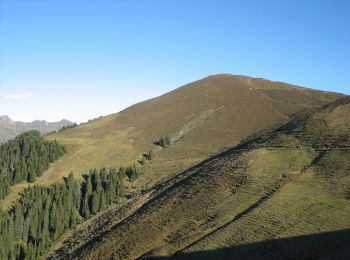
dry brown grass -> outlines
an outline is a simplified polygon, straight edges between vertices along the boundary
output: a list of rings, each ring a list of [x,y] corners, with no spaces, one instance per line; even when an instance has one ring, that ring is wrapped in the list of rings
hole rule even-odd
[[[35,183],[47,185],[61,180],[62,176],[67,176],[72,170],[78,179],[91,168],[108,167],[118,167],[137,163],[143,153],[152,149],[156,152],[160,150],[152,142],[165,135],[169,135],[174,139],[181,137],[174,145],[158,153],[155,159],[143,168],[144,175],[135,184],[140,187],[146,184],[150,187],[227,148],[235,145],[245,138],[254,133],[265,130],[287,121],[291,115],[306,108],[317,107],[341,96],[337,94],[326,94],[320,91],[313,91],[283,83],[245,77],[224,74],[209,77],[184,86],[160,97],[137,104],[117,114],[110,115],[82,126],[64,131],[47,137],[49,139],[56,139],[67,146],[69,153],[52,165],[48,171],[41,177]],[[6,200],[5,206],[11,205],[12,198],[16,198],[19,191],[23,190],[23,186],[13,187],[10,197]]]
[[[154,194],[140,208],[104,233],[77,249],[73,255],[78,258],[91,259],[98,257],[102,258],[131,259],[143,256],[167,256],[177,253],[189,253],[260,242],[271,239],[292,237],[301,235],[346,229],[350,228],[350,206],[348,189],[350,185],[349,170],[350,151],[341,146],[337,137],[341,132],[333,130],[334,125],[347,135],[350,131],[347,127],[350,118],[342,116],[350,113],[348,104],[317,111],[308,119],[297,120],[301,125],[295,125],[294,128],[286,127],[287,131],[281,135],[274,132],[265,135],[266,149],[263,144],[254,145],[254,142],[260,142],[259,138],[239,147],[241,150],[233,149],[183,172],[173,179],[151,190]],[[311,135],[319,136],[319,128],[313,127],[320,117],[327,121],[337,117],[341,123],[322,125],[322,129],[327,133],[334,133],[333,138],[329,139],[333,146],[331,150],[297,148],[284,145],[283,139],[293,135],[299,145],[306,141],[318,140]],[[282,147],[270,147],[278,141]],[[299,129],[304,129],[305,137]],[[346,143],[349,149],[350,143]]]
[[[289,223],[279,212],[283,203],[282,199],[294,189],[299,192],[309,186],[297,185],[304,167],[310,164],[316,155],[314,151],[303,149],[268,149],[260,144],[257,148],[242,152],[234,150],[220,155],[190,169],[188,168],[240,142],[255,133],[267,130],[282,124],[289,120],[291,115],[309,108],[319,107],[340,97],[338,94],[327,94],[281,83],[257,79],[227,75],[217,75],[192,83],[160,97],[133,106],[117,114],[111,115],[85,125],[46,137],[50,139],[56,139],[67,146],[69,152],[52,166],[36,183],[46,185],[56,182],[73,171],[77,179],[90,168],[115,167],[137,163],[143,153],[153,149],[156,154],[155,158],[142,167],[143,175],[132,185],[136,187],[146,186],[151,189],[147,195],[151,198],[141,196],[135,212],[124,215],[115,222],[111,220],[101,234],[99,225],[91,225],[91,230],[85,231],[87,223],[83,223],[77,230],[84,234],[81,241],[71,241],[67,246],[78,242],[75,255],[80,258],[106,258],[111,256],[118,259],[132,259],[144,255],[168,255],[181,250],[185,251],[197,246],[204,238],[221,233],[222,227],[228,227],[243,220],[268,203],[273,203],[275,212],[263,215],[261,224],[257,215],[250,229],[245,225],[239,227],[247,232],[234,243],[263,239],[270,233],[277,235],[279,229],[261,229],[260,225],[268,224],[273,228],[272,223],[266,223],[274,213],[276,221],[280,221],[280,228],[287,227]],[[159,138],[168,134],[177,141],[166,149],[161,149],[152,143]],[[299,144],[304,140],[285,132],[277,141],[284,145],[287,139]],[[94,219],[100,223],[105,223],[105,217],[119,212],[107,211],[103,217]],[[210,241],[214,246],[217,240],[221,243],[230,238],[228,233],[222,237]],[[19,192],[22,186],[14,186],[12,196]],[[297,209],[301,199],[290,201]],[[258,229],[263,231],[260,237],[253,238]],[[335,228],[348,223],[344,222],[333,226]],[[347,115],[340,109],[338,115]],[[329,124],[340,127],[336,121]],[[325,199],[331,201],[335,199],[331,196]],[[343,211],[341,216],[348,215],[347,211]],[[303,232],[301,227],[294,233]],[[306,233],[311,232],[311,228],[305,229]],[[73,238],[79,235],[73,232]],[[305,209],[302,204],[300,210]]]

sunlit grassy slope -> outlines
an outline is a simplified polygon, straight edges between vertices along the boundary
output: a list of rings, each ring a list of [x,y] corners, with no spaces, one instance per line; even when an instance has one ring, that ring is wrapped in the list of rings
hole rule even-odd
[[[143,167],[143,174],[134,185],[139,187],[145,184],[149,187],[227,148],[237,144],[242,140],[254,133],[265,130],[288,121],[290,116],[303,110],[321,106],[342,96],[340,94],[328,93],[298,87],[283,83],[247,77],[222,74],[205,78],[179,88],[162,96],[134,105],[119,113],[107,116],[93,122],[49,136],[48,139],[56,139],[67,146],[68,152],[65,156],[51,166],[49,170],[41,177],[37,179],[36,184],[50,184],[60,180],[72,171],[78,179],[91,168],[108,167],[118,167],[137,163],[141,158],[143,153],[152,149],[155,153],[159,152],[152,161]],[[174,143],[168,148],[162,151],[152,142],[168,134]],[[13,188],[11,194],[2,202],[2,206],[7,207],[18,196],[18,192],[28,185],[24,184]]]
[[[158,139],[162,136],[169,135],[175,144],[158,154],[155,160],[145,168],[144,178],[153,183],[157,182],[163,177],[179,171],[216,153],[226,147],[230,147],[255,132],[265,130],[275,125],[285,122],[290,115],[307,108],[320,106],[341,96],[340,95],[309,90],[292,86],[287,84],[258,79],[228,75],[217,75],[192,83],[160,97],[137,104],[117,114],[111,115],[86,125],[47,137],[68,145],[69,153],[52,167],[38,183],[57,181],[57,176],[66,175],[72,170],[77,176],[92,167],[115,167],[135,163],[141,158],[142,153],[152,149],[157,153],[158,149],[152,142]]]
[[[306,114],[302,114],[275,130],[258,136],[203,162],[156,186],[133,201],[138,207],[105,227],[98,225],[90,226],[81,244],[67,243],[56,257],[63,257],[67,254],[82,259],[106,258],[123,259],[133,259],[141,257],[169,256],[174,254],[180,258],[186,254],[242,245],[258,243],[263,241],[331,231],[350,229],[350,202],[349,198],[350,176],[350,98],[348,97]],[[323,247],[315,241],[312,253],[304,249],[302,244],[298,244],[302,253],[301,257],[319,257]],[[279,252],[277,248],[260,249],[268,256],[275,255],[280,258],[288,257],[288,251]],[[103,222],[104,217],[95,219],[95,223]],[[334,248],[328,244],[330,252],[335,253]],[[244,256],[244,252],[236,252],[238,256]]]

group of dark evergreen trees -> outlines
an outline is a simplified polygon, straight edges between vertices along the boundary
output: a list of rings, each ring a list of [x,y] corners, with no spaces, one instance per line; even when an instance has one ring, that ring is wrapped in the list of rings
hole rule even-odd
[[[123,179],[125,176],[125,170],[121,167],[118,172],[113,168],[108,171],[103,167],[98,174],[96,169],[90,171],[88,175],[84,175],[84,181],[82,184],[80,213],[84,218],[88,218],[90,214],[94,214],[105,209],[109,205],[114,202],[119,202],[120,197],[124,196],[125,191],[123,183]]]
[[[77,123],[73,123],[73,124],[65,126],[64,126],[57,131],[58,132],[64,131],[65,130],[74,128],[78,126],[78,124]]]
[[[125,197],[125,188],[122,180],[127,177],[130,181],[134,181],[141,173],[135,165],[131,167],[120,168],[118,172],[115,168],[108,170],[102,168],[99,172],[95,169],[84,175],[84,181],[80,182],[74,179],[72,172],[62,183],[58,183],[49,187],[39,186],[29,187],[21,194],[21,198],[7,211],[0,211],[0,259],[36,259],[43,255],[48,247],[68,228],[72,227],[84,219],[103,210],[112,203],[119,202],[121,197]],[[53,162],[66,152],[64,147],[56,142],[44,140],[36,130],[22,134],[10,141],[0,146],[0,201],[8,194],[10,186],[23,181],[34,182],[36,177],[41,175],[49,166]],[[133,191],[133,195],[138,195],[140,191]],[[148,160],[153,156],[151,151]]]
[[[140,172],[136,166],[134,164],[133,166],[124,168],[121,168],[122,173],[126,175],[129,179],[130,181],[134,181],[135,180],[139,177],[140,173]]]
[[[124,195],[124,190],[123,179],[126,173],[126,169],[121,169],[117,171],[114,169],[107,170],[104,168],[99,171],[95,170],[91,170],[88,174],[84,176],[84,181],[81,183],[74,179],[72,174],[65,178],[63,183],[56,184],[50,187],[36,186],[26,189],[19,200],[13,206],[8,212],[0,212],[0,259],[36,259],[44,254],[46,250],[63,232],[67,228],[72,227],[84,219],[102,210],[110,204],[119,201],[120,197]]]
[[[158,140],[153,142],[153,144],[161,146],[162,148],[166,148],[171,144],[171,140],[169,136],[167,134],[164,138],[163,136]],[[143,153],[141,160],[137,161],[142,165],[145,165],[147,161],[151,161],[154,157],[155,156],[152,150],[151,150],[147,153]],[[130,177],[129,179],[131,179]]]
[[[47,141],[41,137],[38,131],[30,131],[20,135],[4,144],[0,145],[0,199],[2,199],[8,194],[10,186],[11,186],[22,181],[34,182],[37,176],[41,176],[44,171],[48,169],[49,165],[60,157],[65,153],[65,147],[54,141]]]

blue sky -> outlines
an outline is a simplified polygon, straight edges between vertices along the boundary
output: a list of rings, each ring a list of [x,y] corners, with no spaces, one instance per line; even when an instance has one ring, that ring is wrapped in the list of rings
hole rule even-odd
[[[98,0],[92,1],[84,0],[0,0],[0,114],[7,114],[16,120],[30,121],[36,119],[58,120],[64,118],[79,122],[98,116],[116,112],[136,102],[159,95],[187,83],[211,74],[228,73],[261,77],[309,87],[350,94],[350,0],[273,0],[269,1],[181,0],[134,0],[116,1]]]

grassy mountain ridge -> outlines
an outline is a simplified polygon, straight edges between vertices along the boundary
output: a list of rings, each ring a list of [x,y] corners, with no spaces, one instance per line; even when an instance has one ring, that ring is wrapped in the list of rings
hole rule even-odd
[[[159,182],[159,168],[174,174],[228,147],[238,144],[241,140],[254,133],[288,121],[290,116],[297,112],[314,107],[321,106],[340,97],[340,94],[326,93],[260,79],[229,75],[214,75],[186,85],[164,95],[132,106],[119,113],[108,116],[86,125],[82,126],[53,135],[47,138],[55,139],[67,145],[70,151],[69,155],[55,165],[48,173],[50,180],[55,181],[55,176],[67,175],[71,169],[77,174],[93,167],[129,165],[138,161],[143,153],[151,149],[159,150],[152,142],[165,135],[169,135],[175,144],[161,153],[145,170],[148,180],[152,179],[151,183]]]
[[[105,258],[132,259],[140,257],[179,256],[226,247],[234,248],[242,244],[254,244],[263,241],[348,228],[349,204],[348,152],[349,144],[349,98],[339,94],[313,90],[282,83],[248,77],[219,74],[191,83],[159,97],[137,104],[117,113],[44,137],[66,145],[67,153],[57,161],[31,185],[46,185],[58,182],[72,171],[77,179],[91,168],[130,166],[141,174],[136,180],[125,178],[126,201],[98,214],[96,208],[98,195],[84,198],[95,216],[67,231],[53,244],[50,258]],[[11,187],[11,193],[1,203],[3,208],[8,208],[28,184],[21,183]],[[159,138],[169,139],[163,147],[159,145]],[[153,156],[148,156],[151,150]]]
[[[133,259],[139,257],[168,256],[176,253],[175,258],[184,254],[193,254],[225,247],[236,247],[240,245],[256,243],[261,241],[286,238],[309,234],[348,229],[350,212],[349,192],[350,182],[349,168],[350,150],[349,128],[350,98],[346,98],[319,109],[307,115],[301,115],[283,126],[263,136],[263,140],[259,137],[233,148],[182,173],[162,186],[157,186],[141,196],[137,200],[143,201],[138,208],[101,233],[98,237],[88,240],[86,244],[72,249],[73,257],[87,259],[98,257],[102,258]],[[326,122],[326,128],[321,124],[323,131],[332,145],[319,145],[317,137],[320,133],[318,128],[319,118]],[[288,252],[263,244],[259,252],[268,250],[267,255],[277,254],[287,256]],[[292,145],[288,139],[297,139]],[[94,234],[94,228],[89,233]],[[233,250],[232,257],[236,254]]]
[[[116,114],[109,115],[80,126],[47,136],[48,140],[56,140],[66,146],[68,153],[50,167],[46,173],[36,180],[36,184],[51,184],[62,180],[62,176],[67,177],[72,170],[77,178],[82,178],[81,174],[92,168],[129,166],[133,164],[137,165],[143,153],[153,150],[156,155],[154,159],[143,167],[144,174],[132,185],[136,187],[146,186],[151,187],[183,171],[189,167],[219,152],[235,145],[254,133],[265,131],[286,122],[295,114],[313,108],[320,107],[343,96],[339,94],[313,90],[299,87],[284,83],[242,76],[219,74],[185,85],[164,95],[134,105]],[[12,188],[9,196],[1,203],[3,207],[8,207],[26,186],[19,184]],[[170,135],[173,144],[166,149],[162,149],[152,143],[164,135]]]
[[[302,91],[303,102],[291,99],[292,104],[288,104],[288,99],[282,101],[295,109],[287,114],[277,109],[280,104],[280,100],[266,104],[273,94],[268,90],[275,87],[262,86],[265,81],[258,80],[262,85],[252,97],[262,102],[258,108],[267,111],[274,111],[278,122],[240,134],[234,126],[238,123],[247,126],[251,121],[249,112],[256,113],[253,107],[244,106],[248,123],[243,115],[233,123],[226,118],[223,129],[219,128],[220,116],[226,117],[240,97],[229,96],[234,102],[227,102],[223,108],[213,108],[214,112],[199,113],[191,130],[166,149],[158,153],[154,159],[144,167],[144,173],[135,185],[160,183],[131,202],[127,202],[126,207],[132,203],[135,207],[130,211],[123,207],[115,213],[124,212],[121,216],[105,221],[108,212],[95,217],[87,232],[83,227],[78,227],[79,232],[72,235],[65,247],[57,246],[60,253],[54,257],[72,255],[78,258],[110,257],[124,259],[131,259],[143,256],[166,256],[176,253],[190,253],[261,241],[268,239],[293,236],[349,228],[350,224],[347,220],[350,213],[348,198],[349,177],[345,174],[348,168],[349,105],[348,97],[328,105],[323,99],[330,100],[328,92],[325,97],[321,92],[316,92],[318,98],[303,95],[312,95],[312,91],[292,86],[290,91]],[[141,124],[152,127],[171,123],[164,114],[169,101],[164,96],[134,106],[116,115],[114,119],[121,125],[133,126],[128,135],[133,137],[132,150],[142,142],[141,136],[150,141],[154,140],[166,131],[161,131],[153,136]],[[209,89],[218,87],[212,83],[224,77],[223,89],[232,80],[235,93],[242,91],[242,101],[246,94],[250,101],[251,82],[240,87],[237,82],[244,82],[248,79],[220,75],[208,79],[191,84],[179,90],[184,92],[188,86],[192,90],[194,99],[200,86]],[[235,145],[251,134],[285,122],[295,113],[299,114],[291,121],[271,132],[261,135],[189,168],[188,167],[226,147],[220,141]],[[331,168],[327,170],[330,181],[321,175],[319,169],[328,169],[324,165],[332,165],[337,159],[339,170]],[[135,115],[142,110],[148,119],[140,122],[130,115]],[[331,146],[324,143],[319,144],[320,132],[331,142]],[[217,135],[205,136],[211,128],[217,129]],[[164,108],[147,115],[157,105]],[[209,100],[206,104],[216,101],[209,95],[203,95]],[[203,143],[212,147],[203,150]],[[173,138],[177,131],[169,132]],[[167,122],[156,122],[161,118]],[[313,111],[304,113],[306,108]],[[79,127],[68,131],[78,131]],[[173,105],[172,110],[180,107]],[[91,238],[92,233],[99,235]],[[143,129],[136,133],[134,129]],[[328,219],[334,215],[332,222]],[[341,96],[335,95],[333,100]],[[107,120],[113,120],[113,115]],[[234,113],[230,116],[238,116]]]

